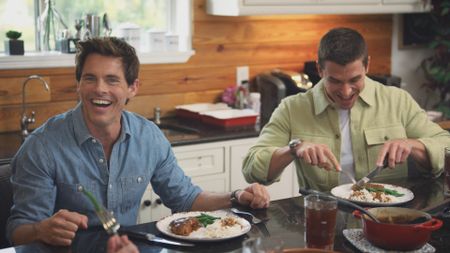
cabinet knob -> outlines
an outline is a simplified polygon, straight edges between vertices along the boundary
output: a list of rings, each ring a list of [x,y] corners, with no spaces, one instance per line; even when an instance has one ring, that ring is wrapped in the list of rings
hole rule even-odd
[[[162,200],[159,198],[154,201],[159,205],[162,204]]]
[[[149,205],[150,207],[152,203],[151,200],[145,200],[143,203],[144,205],[148,207]]]

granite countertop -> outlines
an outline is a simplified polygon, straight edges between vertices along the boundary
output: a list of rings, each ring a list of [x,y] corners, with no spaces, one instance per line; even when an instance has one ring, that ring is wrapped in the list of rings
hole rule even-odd
[[[188,120],[175,117],[171,118],[161,118],[161,128],[164,133],[173,146],[177,146],[195,144],[210,142],[221,141],[245,138],[256,137],[259,135],[259,131],[258,127],[254,126],[239,127],[227,128],[205,124],[199,121],[193,120]],[[9,163],[11,159],[19,148],[22,142],[22,138],[19,131],[13,132],[0,133],[0,164]]]

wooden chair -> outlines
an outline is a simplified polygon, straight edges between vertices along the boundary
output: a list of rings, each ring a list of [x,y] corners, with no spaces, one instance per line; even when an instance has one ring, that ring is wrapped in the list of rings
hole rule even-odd
[[[437,122],[439,126],[440,126],[444,129],[446,130],[450,130],[450,120],[447,120],[443,121]]]
[[[9,164],[4,165],[0,165],[0,202],[2,203],[0,206],[0,248],[3,248],[11,246],[6,237],[6,222],[10,215],[10,210],[12,206],[12,186],[10,181],[11,173],[11,168]]]

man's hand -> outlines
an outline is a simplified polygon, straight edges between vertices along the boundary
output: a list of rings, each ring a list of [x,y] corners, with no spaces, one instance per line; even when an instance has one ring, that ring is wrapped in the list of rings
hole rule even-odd
[[[341,171],[340,165],[336,158],[327,145],[308,142],[303,142],[297,146],[296,154],[298,158],[303,160],[305,163],[322,168],[327,169],[325,170],[330,170],[334,167],[337,171]]]
[[[139,253],[139,251],[137,247],[130,241],[126,235],[120,236],[120,237],[116,235],[111,237],[110,237],[107,243],[107,253]]]
[[[412,151],[413,145],[412,140],[406,139],[395,139],[397,140],[392,140],[385,142],[377,157],[377,166],[382,166],[385,157],[388,153],[388,163],[390,168],[395,168],[396,164],[401,164],[405,162]]]
[[[87,229],[88,217],[75,212],[71,212],[67,210],[61,209],[51,217],[33,225],[36,231],[39,240],[43,241],[46,243],[53,245],[67,246],[71,245],[73,239],[74,239],[76,231],[80,228]]]
[[[239,204],[246,205],[250,206],[252,208],[266,208],[269,206],[270,198],[269,194],[265,186],[261,185],[257,183],[253,183],[247,187],[243,190],[237,192],[237,199],[239,203]]]

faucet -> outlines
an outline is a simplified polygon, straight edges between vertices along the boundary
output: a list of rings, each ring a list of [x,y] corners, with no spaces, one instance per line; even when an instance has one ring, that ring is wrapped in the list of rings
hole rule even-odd
[[[154,122],[156,125],[160,125],[161,123],[161,119],[160,121],[161,115],[161,111],[160,106],[159,108],[158,106],[154,108]]]
[[[21,134],[23,139],[25,139],[29,134],[28,128],[29,124],[31,124],[35,122],[35,113],[33,110],[31,113],[31,117],[27,116],[26,113],[26,108],[25,89],[26,85],[30,80],[35,79],[40,80],[42,83],[46,91],[49,91],[49,86],[48,84],[41,76],[37,75],[31,75],[27,77],[27,79],[23,82],[22,89],[22,114],[20,122],[21,128]]]

